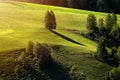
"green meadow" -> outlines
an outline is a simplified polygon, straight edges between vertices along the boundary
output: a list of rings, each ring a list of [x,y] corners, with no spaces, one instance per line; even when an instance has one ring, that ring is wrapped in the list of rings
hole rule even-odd
[[[34,42],[46,43],[53,47],[52,48],[57,50],[52,51],[55,53],[53,55],[54,59],[60,63],[65,66],[69,66],[73,67],[73,66],[86,75],[86,79],[89,80],[101,80],[105,73],[109,71],[111,67],[103,63],[96,60],[91,52],[95,52],[97,47],[97,43],[82,36],[78,33],[82,32],[86,33],[87,32],[86,25],[86,19],[89,13],[96,14],[97,18],[104,18],[108,14],[104,13],[96,12],[81,10],[64,8],[62,7],[49,6],[37,4],[26,3],[22,2],[6,1],[1,1],[0,4],[0,64],[0,69],[4,68],[9,62],[13,62],[14,64],[14,60],[17,58],[15,56],[19,57],[18,56],[20,55],[9,54],[9,55],[4,52],[22,48],[25,48],[27,44],[30,40]],[[44,28],[44,17],[47,10],[53,10],[55,14],[57,22],[57,28],[55,31],[60,34],[66,37],[67,37],[67,39],[60,36]],[[118,22],[120,22],[120,15],[118,15]],[[56,46],[59,46],[59,49],[57,49],[56,48]],[[55,54],[58,53],[60,54]],[[11,68],[13,67],[8,67]]]

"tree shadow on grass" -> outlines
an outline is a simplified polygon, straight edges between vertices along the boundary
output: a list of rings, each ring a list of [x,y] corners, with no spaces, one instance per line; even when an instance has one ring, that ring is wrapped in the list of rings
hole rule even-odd
[[[71,80],[70,77],[69,75],[68,77],[67,69],[66,71],[63,67],[56,63],[53,63],[53,65],[51,65],[46,69],[43,70],[44,73],[52,79],[50,80]]]
[[[53,64],[44,69],[45,70],[39,71],[35,70],[33,67],[29,65],[29,66],[24,67],[25,70],[31,75],[38,80],[48,80],[48,78],[51,80],[71,80],[69,76],[67,74],[66,70],[62,68],[63,67],[57,64],[58,63],[53,63]],[[44,74],[44,75],[43,76],[43,74]]]
[[[53,33],[69,41],[76,44],[86,46],[82,44],[66,36],[55,31],[50,31]]]

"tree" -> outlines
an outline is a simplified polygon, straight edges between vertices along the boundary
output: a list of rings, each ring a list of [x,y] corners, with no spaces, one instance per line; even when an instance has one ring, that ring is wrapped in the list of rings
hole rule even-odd
[[[98,46],[97,49],[97,53],[99,57],[105,60],[107,60],[108,53],[105,46],[104,41],[104,37],[101,37],[99,40]]]
[[[56,20],[55,15],[53,11],[50,11],[51,17],[52,21],[51,19],[52,29],[56,29]]]
[[[105,38],[106,32],[105,26],[103,18],[100,18],[98,21],[99,34],[100,38],[102,36],[104,36]]]
[[[112,16],[109,14],[106,16],[105,22],[106,20],[106,27],[110,32],[111,30],[111,29],[113,26],[114,25]]]
[[[97,25],[96,20],[96,16],[92,14],[89,14],[87,20],[87,27],[89,30],[94,32],[96,27],[96,23]]]
[[[89,14],[87,18],[87,23],[86,27],[88,30],[88,36],[92,38],[93,39],[97,36],[98,30],[96,20],[96,16],[92,14]]]
[[[100,30],[105,27],[103,18],[100,18],[98,22],[98,27]]]
[[[56,20],[55,15],[53,11],[47,11],[45,15],[45,27],[50,30],[55,29],[56,29]]]

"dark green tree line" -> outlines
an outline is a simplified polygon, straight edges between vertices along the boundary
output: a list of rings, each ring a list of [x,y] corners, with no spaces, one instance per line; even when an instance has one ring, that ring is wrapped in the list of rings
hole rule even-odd
[[[70,7],[80,9],[85,9],[95,11],[107,12],[111,12],[120,13],[120,7],[119,3],[120,5],[120,0],[28,0],[26,1],[28,2],[37,3],[50,5],[61,6],[66,7]],[[20,1],[25,1],[27,0],[17,0]]]

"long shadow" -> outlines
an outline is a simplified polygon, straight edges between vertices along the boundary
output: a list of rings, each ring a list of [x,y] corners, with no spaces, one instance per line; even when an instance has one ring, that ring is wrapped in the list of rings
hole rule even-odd
[[[48,67],[40,72],[37,71],[31,66],[30,65],[23,68],[27,71],[27,72],[35,78],[37,78],[39,80],[47,80],[47,76],[46,78],[47,75],[49,78],[49,79],[54,80],[71,80],[69,76],[67,74],[66,70],[61,67],[61,66],[56,63],[54,63]],[[43,75],[41,73],[45,74],[46,76]]]
[[[82,44],[66,36],[55,31],[50,31],[53,33],[69,41],[76,44],[86,46]]]
[[[50,80],[71,80],[70,76],[68,76],[67,70],[63,69],[64,68],[56,63],[52,63],[54,64],[52,65],[47,68],[43,70],[44,73],[52,79]]]

